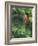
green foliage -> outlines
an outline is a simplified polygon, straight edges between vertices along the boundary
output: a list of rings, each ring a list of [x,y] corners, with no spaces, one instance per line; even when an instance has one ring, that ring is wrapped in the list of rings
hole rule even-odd
[[[27,27],[24,26],[26,25],[19,25],[21,26],[17,25],[19,26],[12,26],[12,34],[15,35],[13,36],[18,38],[25,37],[31,37],[32,35],[32,33],[29,26],[29,28]]]
[[[11,21],[11,28],[12,36],[15,38],[19,38],[28,37],[32,37],[32,8],[21,8],[15,7],[13,8],[12,8]],[[23,16],[25,15],[29,16],[29,24],[28,25],[24,24],[23,23]]]
[[[12,13],[14,15],[16,14],[21,15],[26,15],[24,14],[31,16],[32,16],[32,8],[21,8],[15,7],[11,9],[13,10]]]

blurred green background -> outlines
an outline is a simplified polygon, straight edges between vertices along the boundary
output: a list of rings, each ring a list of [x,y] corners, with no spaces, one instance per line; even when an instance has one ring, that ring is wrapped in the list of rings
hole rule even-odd
[[[11,36],[14,38],[23,38],[28,37],[32,37],[32,8],[25,7],[27,8],[19,7],[12,7],[11,10]],[[29,16],[29,24],[23,24],[23,16],[25,15]]]

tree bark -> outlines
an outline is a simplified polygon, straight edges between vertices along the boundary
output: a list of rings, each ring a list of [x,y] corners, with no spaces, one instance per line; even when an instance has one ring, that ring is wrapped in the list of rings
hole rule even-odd
[[[25,15],[24,14],[23,19],[24,24],[28,24],[29,22],[29,16]]]

